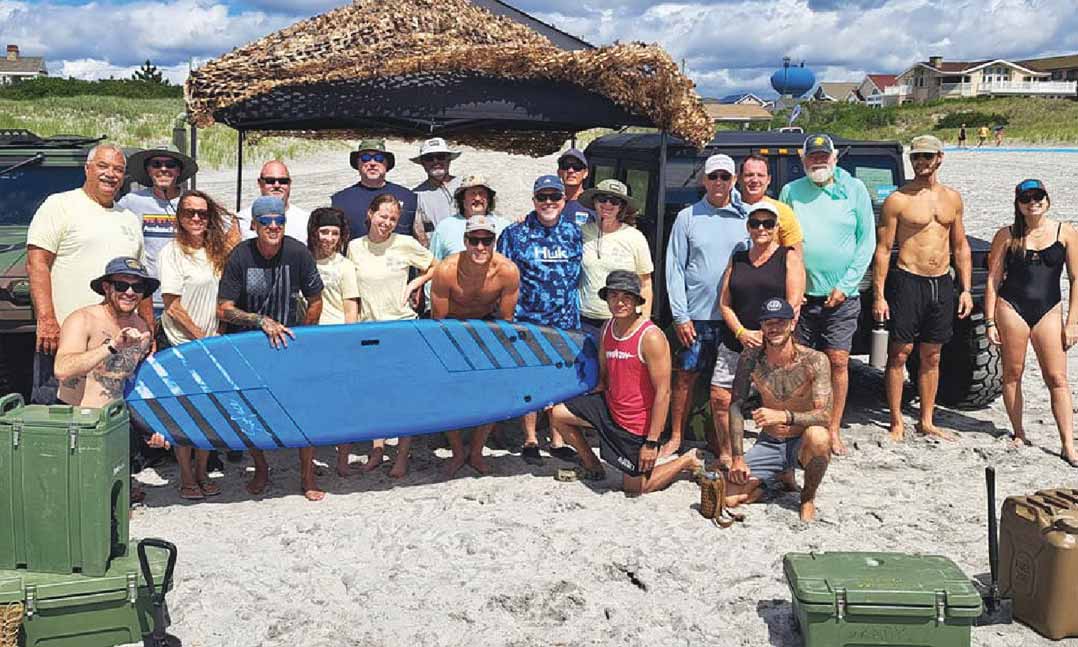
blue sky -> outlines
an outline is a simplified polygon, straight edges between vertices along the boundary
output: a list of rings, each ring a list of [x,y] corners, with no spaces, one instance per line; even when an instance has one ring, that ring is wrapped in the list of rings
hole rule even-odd
[[[685,65],[704,97],[745,90],[770,94],[767,78],[786,55],[806,62],[822,80],[857,81],[867,72],[899,73],[913,62],[938,54],[950,60],[1017,58],[1078,52],[1078,17],[1073,0],[843,0],[509,0],[514,5],[564,30],[600,46],[618,40],[657,43]],[[19,45],[24,55],[45,55],[51,75],[86,77],[126,76],[148,57],[178,83],[184,79],[190,61],[197,63],[341,3],[335,0],[98,0],[0,0],[0,40]]]

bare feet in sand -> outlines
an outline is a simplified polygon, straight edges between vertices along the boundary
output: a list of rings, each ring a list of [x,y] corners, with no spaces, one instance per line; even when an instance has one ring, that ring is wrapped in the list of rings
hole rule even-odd
[[[408,467],[409,459],[407,454],[398,454],[393,466],[389,472],[389,477],[395,479],[403,478],[408,473]]]
[[[320,501],[324,499],[326,495],[326,493],[318,488],[316,484],[313,481],[309,483],[303,483],[302,487],[305,498],[309,501],[314,502]]]
[[[1072,449],[1069,453],[1065,450],[1061,451],[1060,456],[1062,460],[1072,467],[1078,467],[1078,454]]]
[[[813,501],[803,502],[800,505],[800,518],[802,522],[810,522],[814,520],[815,514],[815,505]]]
[[[916,426],[916,431],[920,434],[926,436],[933,436],[949,442],[957,442],[958,438],[957,434],[943,430],[931,424],[919,423]]]
[[[838,431],[833,431],[831,434],[831,451],[834,456],[848,456],[848,450]]]
[[[1008,447],[1012,449],[1019,449],[1027,446],[1031,446],[1031,442],[1023,435],[1012,435],[1008,443]]]
[[[484,458],[481,453],[478,455],[471,453],[468,459],[468,464],[481,475],[487,475],[491,473],[491,468],[486,463]]]
[[[372,471],[380,467],[383,461],[384,451],[382,447],[374,447],[369,454],[367,461],[360,469],[364,473]]]
[[[460,456],[456,455],[452,456],[449,462],[445,466],[442,471],[445,478],[450,478],[454,476],[458,470],[468,462],[468,455],[463,453]]]
[[[904,425],[902,422],[894,423],[892,422],[890,426],[890,431],[889,435],[892,442],[900,442],[904,441]]]
[[[246,490],[252,495],[257,496],[263,494],[268,484],[268,474],[261,474],[256,471],[255,475],[246,485]]]

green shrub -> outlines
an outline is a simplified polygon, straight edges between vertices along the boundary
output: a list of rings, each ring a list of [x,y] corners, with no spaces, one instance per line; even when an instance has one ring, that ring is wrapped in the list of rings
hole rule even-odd
[[[959,128],[964,124],[969,128],[984,126],[1001,125],[1005,125],[1009,124],[1009,119],[1004,115],[996,113],[987,113],[976,111],[965,111],[951,113],[943,116],[938,119],[935,126],[936,129],[948,129]]]
[[[109,79],[93,81],[52,77],[39,77],[0,87],[0,98],[25,101],[53,97],[94,96],[108,96],[138,99],[162,99],[183,97],[183,86],[173,86],[150,82],[127,79]]]

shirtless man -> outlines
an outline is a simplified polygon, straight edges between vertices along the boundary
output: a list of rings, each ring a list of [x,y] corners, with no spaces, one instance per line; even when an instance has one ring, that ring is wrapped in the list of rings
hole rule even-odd
[[[111,401],[123,398],[125,382],[150,350],[151,334],[145,320],[136,312],[142,300],[153,293],[159,284],[137,259],[119,256],[108,263],[104,274],[90,282],[91,290],[105,297],[101,303],[82,307],[66,318],[61,329],[54,370],[60,384],[58,396],[63,403],[80,407],[99,408]],[[153,448],[167,448],[168,444],[160,434],[154,434],[146,441]]]
[[[954,441],[957,436],[933,426],[933,416],[938,384],[941,347],[952,338],[957,291],[957,315],[962,318],[968,317],[974,307],[970,291],[972,266],[970,250],[964,230],[962,201],[959,193],[939,182],[938,171],[943,161],[942,142],[933,135],[914,137],[910,154],[914,178],[886,199],[880,219],[873,271],[874,304],[873,315],[877,321],[889,320],[890,338],[885,384],[891,418],[890,433],[892,440],[899,441],[904,437],[901,399],[906,361],[915,343],[919,344],[920,367],[918,381],[921,405],[920,420],[916,427],[920,433]],[[888,272],[892,249],[897,239],[898,265]],[[957,290],[950,272],[952,252],[958,283]]]
[[[433,319],[501,319],[512,322],[519,293],[519,273],[515,265],[504,256],[494,251],[497,224],[492,216],[480,215],[468,218],[464,233],[465,251],[450,256],[437,265],[432,281],[431,298],[431,315]],[[490,473],[482,454],[485,442],[494,425],[488,424],[473,428],[470,447],[466,452],[460,430],[447,433],[453,457],[445,469],[446,477],[451,476],[467,463],[482,475]],[[406,471],[410,438],[400,438],[396,462],[390,474],[397,472],[401,475]]]
[[[760,312],[764,346],[757,349],[746,349],[740,356],[732,389],[732,401],[729,411],[729,426],[733,459],[728,473],[727,506],[732,507],[760,499],[762,483],[776,477],[789,491],[797,491],[794,468],[798,466],[805,470],[804,485],[801,491],[800,517],[803,522],[813,521],[815,514],[815,495],[829,464],[831,451],[830,433],[827,426],[831,420],[832,397],[830,361],[824,353],[793,343],[795,312],[791,305],[782,298],[771,298],[764,303]],[[760,394],[763,406],[753,411],[752,418],[760,432],[757,443],[743,455],[744,422],[742,409],[753,385]]]

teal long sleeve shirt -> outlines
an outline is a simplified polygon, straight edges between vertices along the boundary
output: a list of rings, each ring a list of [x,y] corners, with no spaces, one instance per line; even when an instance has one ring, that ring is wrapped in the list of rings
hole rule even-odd
[[[807,281],[806,292],[809,296],[826,297],[836,288],[848,297],[857,296],[859,285],[871,262],[876,245],[875,220],[871,199],[865,185],[858,179],[842,168],[836,168],[833,183],[820,188],[806,176],[783,186],[779,199],[793,209],[804,231],[804,259]]]

